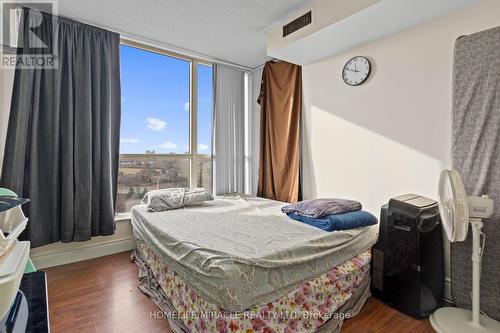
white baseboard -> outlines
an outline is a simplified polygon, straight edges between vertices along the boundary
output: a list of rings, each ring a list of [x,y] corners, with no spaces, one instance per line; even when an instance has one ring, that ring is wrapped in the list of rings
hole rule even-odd
[[[449,277],[445,277],[444,286],[444,297],[443,297],[445,301],[452,304],[454,303],[452,298],[451,289],[451,280]]]
[[[110,242],[100,243],[87,247],[68,250],[62,252],[45,254],[30,257],[37,269],[42,269],[67,264],[86,260],[100,257],[108,255],[127,251],[135,249],[136,245],[134,238],[123,239]]]

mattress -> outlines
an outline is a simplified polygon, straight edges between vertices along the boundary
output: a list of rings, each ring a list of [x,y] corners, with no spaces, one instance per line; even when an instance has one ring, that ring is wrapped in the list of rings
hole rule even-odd
[[[213,332],[226,333],[230,332],[237,333],[259,332],[272,333],[283,332],[287,333],[336,332],[340,330],[343,320],[355,315],[369,295],[370,249],[365,251],[315,279],[303,283],[294,291],[272,302],[253,306],[245,311],[237,312],[225,311],[216,305],[205,300],[174,272],[153,249],[143,242],[139,242],[133,257],[140,269],[141,277],[139,288],[153,300],[163,312],[162,316],[168,319],[172,330],[177,333]]]
[[[201,206],[156,213],[147,212],[146,206],[135,206],[132,210],[132,224],[135,238],[139,241],[143,241],[157,253],[165,264],[169,267],[201,297],[207,301],[223,309],[231,311],[242,311],[258,304],[266,304],[286,295],[295,290],[304,282],[318,277],[362,252],[376,241],[377,227],[367,227],[343,231],[326,232],[290,219],[280,211],[283,203],[275,201],[236,194],[214,200]]]

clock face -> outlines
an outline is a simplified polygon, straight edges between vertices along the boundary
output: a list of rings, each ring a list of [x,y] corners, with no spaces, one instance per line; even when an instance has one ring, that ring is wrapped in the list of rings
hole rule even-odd
[[[345,83],[352,86],[356,86],[362,84],[368,77],[370,73],[371,69],[371,65],[368,59],[364,57],[358,56],[349,60],[346,64],[343,69],[342,76]]]

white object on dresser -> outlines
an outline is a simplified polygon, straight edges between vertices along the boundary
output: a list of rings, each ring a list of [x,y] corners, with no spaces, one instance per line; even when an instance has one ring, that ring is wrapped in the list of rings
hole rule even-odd
[[[7,250],[17,239],[22,232],[26,227],[28,220],[25,216],[20,206],[16,206],[16,207],[0,213],[0,256],[2,256]]]
[[[4,318],[8,312],[17,293],[21,282],[29,256],[30,246],[30,241],[24,241],[20,242],[16,240],[12,246],[7,251],[4,255],[0,257],[0,319]]]

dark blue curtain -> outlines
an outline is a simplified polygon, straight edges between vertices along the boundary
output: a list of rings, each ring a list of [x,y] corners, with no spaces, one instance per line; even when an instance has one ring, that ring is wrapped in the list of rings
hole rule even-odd
[[[42,53],[55,55],[54,68],[40,68],[20,67],[16,68],[2,174],[0,185],[13,190],[20,196],[31,199],[26,212],[30,219],[25,236],[35,247],[58,241],[67,242],[88,240],[93,236],[113,234],[119,152],[120,99],[119,34],[63,18],[24,8],[20,26],[20,36],[24,41],[23,46],[18,52],[18,58],[34,52],[27,41],[35,34],[47,45]]]

